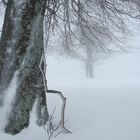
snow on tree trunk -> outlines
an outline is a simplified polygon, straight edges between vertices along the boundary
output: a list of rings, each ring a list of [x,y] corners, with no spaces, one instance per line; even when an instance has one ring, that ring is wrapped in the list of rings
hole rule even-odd
[[[48,119],[48,113],[46,103],[46,98],[45,91],[44,87],[37,88],[35,85],[43,85],[43,78],[39,66],[40,60],[44,52],[43,37],[43,17],[45,10],[45,0],[8,0],[3,27],[1,39],[0,44],[0,87],[1,105],[3,100],[4,94],[10,83],[13,77],[15,72],[18,70],[19,73],[17,79],[17,84],[16,95],[12,103],[12,108],[9,114],[8,121],[5,127],[5,132],[13,134],[19,133],[23,128],[28,127],[29,123],[30,116],[30,112],[32,108],[36,98],[38,98],[38,104],[41,114],[37,116],[39,116],[42,122],[41,124],[45,124]],[[44,69],[44,63],[43,61],[42,65],[42,69]]]

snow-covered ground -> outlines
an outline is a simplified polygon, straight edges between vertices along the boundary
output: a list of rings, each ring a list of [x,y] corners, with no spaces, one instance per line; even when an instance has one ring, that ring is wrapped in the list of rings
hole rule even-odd
[[[136,81],[129,81],[125,80],[121,81],[113,80],[101,80],[81,81],[75,80],[77,81],[70,82],[62,81],[58,83],[50,83],[50,88],[61,90],[67,98],[66,124],[67,128],[68,128],[74,133],[70,134],[61,134],[54,139],[61,140],[65,139],[70,140],[78,140],[76,139],[85,140],[127,140],[139,140],[140,138],[140,82]],[[0,140],[23,140],[27,139],[42,140],[47,140],[47,132],[42,128],[37,127],[34,123],[36,122],[32,119],[30,127],[24,130],[19,134],[15,136],[8,135],[0,132]],[[50,108],[50,112],[52,112],[55,105],[61,105],[57,97],[53,95],[49,95],[48,98],[49,104],[51,104]],[[53,116],[59,117],[58,113]],[[57,110],[61,109],[58,106]]]

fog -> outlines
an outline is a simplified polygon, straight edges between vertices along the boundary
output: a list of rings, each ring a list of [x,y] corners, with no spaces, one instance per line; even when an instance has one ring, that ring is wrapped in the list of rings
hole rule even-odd
[[[140,58],[140,33],[138,32],[137,34],[132,37],[128,40],[127,41],[125,45],[128,45],[129,47],[128,51],[126,52],[122,52],[118,54],[116,54],[106,59],[103,59],[96,63],[95,62],[94,71],[94,79],[116,79],[120,80],[125,79],[132,79],[139,80],[140,78],[140,66],[139,62]],[[50,54],[45,56],[47,57],[47,76],[49,80],[58,79],[62,79],[73,80],[77,79],[82,80],[86,79],[85,69],[85,65],[83,61],[67,58],[65,58],[61,56],[55,55],[51,56]]]

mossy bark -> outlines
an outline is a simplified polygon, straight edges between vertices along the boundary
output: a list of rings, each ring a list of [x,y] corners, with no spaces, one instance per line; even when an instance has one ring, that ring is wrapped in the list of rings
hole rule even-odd
[[[43,19],[45,10],[45,6],[46,0],[29,0],[31,1],[23,0],[8,0],[5,16],[0,44],[0,93],[1,97],[4,92],[3,92],[8,86],[16,70],[19,72],[18,76],[18,80],[16,92],[16,96],[12,104],[12,109],[9,115],[8,123],[5,128],[5,132],[13,134],[19,133],[23,128],[28,127],[29,123],[30,116],[30,112],[36,99],[39,98],[40,102],[39,101],[40,107],[39,109],[43,108],[43,112],[42,112],[45,117],[39,116],[44,119],[42,124],[45,124],[48,119],[48,113],[46,103],[46,95],[45,91],[43,87],[37,89],[35,85],[43,85],[43,78],[39,66],[40,60],[44,52],[43,37]],[[42,68],[44,66],[43,61]]]

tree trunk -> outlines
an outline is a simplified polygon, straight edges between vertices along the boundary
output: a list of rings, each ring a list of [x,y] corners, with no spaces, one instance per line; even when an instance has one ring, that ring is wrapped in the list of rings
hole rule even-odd
[[[35,85],[43,85],[43,78],[39,66],[40,60],[44,52],[43,37],[43,20],[45,9],[46,0],[29,0],[31,1],[23,0],[8,0],[3,27],[1,39],[0,44],[0,96],[4,97],[5,92],[8,87],[10,83],[14,78],[15,73],[17,73],[17,80],[16,87],[11,87],[15,89],[15,97],[12,103],[12,108],[8,118],[8,122],[5,128],[5,132],[13,134],[19,133],[23,128],[28,127],[29,123],[30,116],[30,112],[32,108],[36,98],[38,98],[38,103],[40,107],[37,109],[41,110],[42,115],[40,115],[44,125],[48,119],[48,114],[46,104],[46,98],[45,91],[44,87],[37,88]],[[42,69],[44,69],[44,66],[43,61],[42,65]],[[1,105],[2,103],[2,98],[1,99]]]
[[[86,56],[87,54],[86,58],[87,56],[86,63],[86,77],[89,78],[94,78],[94,71],[93,58],[93,50],[89,48],[86,48]]]

